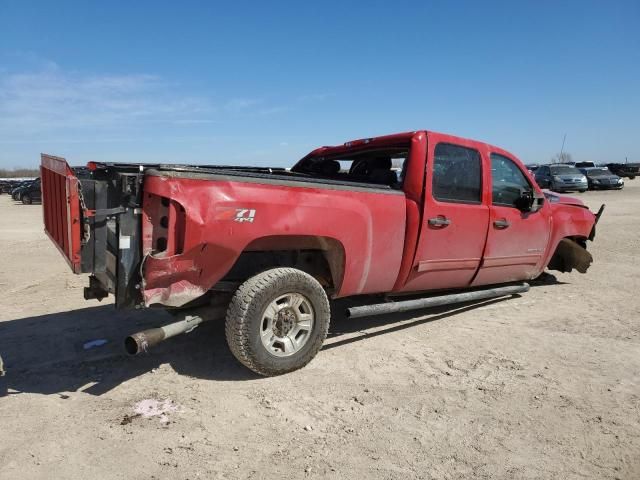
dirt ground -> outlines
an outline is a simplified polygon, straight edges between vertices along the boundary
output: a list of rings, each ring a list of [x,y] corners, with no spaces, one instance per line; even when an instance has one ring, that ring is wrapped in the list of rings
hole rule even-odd
[[[42,231],[40,206],[15,205],[6,194],[0,197],[0,351],[8,374],[0,379],[0,478],[130,479],[297,478],[451,479],[464,478],[528,479],[640,479],[640,179],[635,179],[621,192],[590,192],[580,195],[593,210],[607,203],[595,243],[588,245],[596,260],[588,274],[557,274],[557,281],[536,285],[524,296],[426,312],[355,320],[344,319],[337,304],[329,338],[317,358],[303,370],[277,378],[259,378],[237,363],[227,349],[221,323],[206,324],[190,334],[170,340],[143,357],[128,358],[121,352],[124,335],[168,320],[163,312],[115,312],[110,302],[84,301],[82,291],[87,278],[74,275]],[[86,344],[95,340],[108,340],[105,345]]]

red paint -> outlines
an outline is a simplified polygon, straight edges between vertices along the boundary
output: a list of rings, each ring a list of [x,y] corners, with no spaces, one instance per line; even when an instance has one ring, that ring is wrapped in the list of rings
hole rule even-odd
[[[400,266],[405,234],[405,195],[369,192],[247,183],[241,181],[219,181],[151,176],[145,179],[145,200],[149,194],[171,199],[184,207],[184,253],[180,255],[149,257],[145,260],[145,299],[162,297],[162,291],[181,278],[191,286],[209,289],[226,274],[246,247],[255,240],[271,236],[312,236],[336,239],[345,251],[344,274],[338,296],[389,291],[393,288]],[[144,205],[145,221],[143,225],[144,251],[151,250],[151,230],[156,228],[154,217],[147,214],[148,206]],[[255,221],[240,223],[226,214],[231,209],[254,209]]]
[[[344,253],[343,276],[335,280],[337,297],[369,293],[402,292],[464,287],[531,279],[540,274],[548,263],[559,241],[566,237],[588,238],[596,217],[578,201],[569,197],[559,197],[556,203],[546,202],[537,212],[524,213],[514,208],[492,204],[491,152],[513,159],[539,196],[542,192],[521,162],[508,152],[484,143],[433,132],[419,131],[355,141],[333,147],[320,147],[308,155],[331,155],[378,147],[409,146],[410,152],[402,192],[383,193],[374,189],[335,189],[322,185],[271,184],[267,181],[239,177],[187,178],[158,173],[145,175],[142,211],[143,293],[145,303],[183,304],[209,290],[228,273],[243,251],[254,244],[280,246],[285,238],[315,237],[338,246]],[[481,158],[482,178],[481,202],[473,204],[451,203],[436,200],[432,194],[434,150],[438,143],[448,143],[478,150]],[[60,194],[45,191],[43,196],[46,224],[52,199],[59,205],[62,197],[70,199],[72,223],[78,214],[77,195],[74,179],[59,161],[43,157],[43,168],[64,179],[66,190]],[[79,225],[73,224],[71,244],[60,243],[58,234],[49,233],[76,270],[80,234]],[[446,227],[428,224],[432,218],[448,219]],[[167,243],[161,254],[152,254],[159,241]],[[509,223],[508,229],[496,227],[495,221]]]
[[[46,233],[68,262],[74,273],[81,273],[81,260],[80,256],[81,242],[80,206],[78,191],[78,180],[74,173],[63,158],[41,154],[41,179],[43,218]]]

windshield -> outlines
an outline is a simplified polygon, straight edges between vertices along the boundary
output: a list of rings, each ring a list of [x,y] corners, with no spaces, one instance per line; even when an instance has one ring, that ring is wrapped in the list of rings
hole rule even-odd
[[[613,175],[609,170],[608,168],[595,168],[587,170],[587,175],[592,176],[609,176]]]
[[[552,175],[583,175],[577,168],[570,165],[553,165],[550,167]]]

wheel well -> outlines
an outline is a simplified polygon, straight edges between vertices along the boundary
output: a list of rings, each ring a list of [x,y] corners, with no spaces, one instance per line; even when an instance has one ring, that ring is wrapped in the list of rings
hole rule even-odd
[[[585,273],[593,261],[593,257],[586,249],[586,244],[587,238],[576,236],[574,237],[565,237],[559,242],[554,253],[549,262],[547,268],[551,270],[556,270],[562,272],[571,272],[573,267],[581,273]]]
[[[295,268],[304,271],[318,280],[321,285],[331,293],[338,292],[341,286],[344,272],[344,250],[341,243],[336,240],[327,237],[305,236],[270,236],[255,240],[248,245],[241,254],[232,268],[222,280],[226,282],[241,282],[261,272],[272,268],[285,267]]]

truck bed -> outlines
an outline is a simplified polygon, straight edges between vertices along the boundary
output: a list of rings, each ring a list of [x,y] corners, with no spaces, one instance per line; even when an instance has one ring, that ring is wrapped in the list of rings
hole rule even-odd
[[[85,298],[102,298],[109,294],[115,295],[117,308],[157,305],[178,307],[202,295],[229,272],[246,248],[267,248],[256,244],[258,237],[272,237],[276,232],[319,238],[324,230],[328,237],[339,238],[354,250],[363,250],[358,243],[369,244],[358,258],[353,257],[353,268],[339,267],[349,272],[339,290],[345,295],[392,289],[402,256],[405,222],[404,193],[389,186],[317,176],[278,168],[205,165],[102,163],[89,163],[87,167],[71,168],[63,158],[42,155],[44,227],[75,273],[91,273],[90,285],[85,291]],[[254,224],[252,218],[225,218],[225,211],[258,212]],[[346,227],[360,225],[359,231],[369,232],[363,238],[354,238]],[[370,266],[371,253],[381,257],[392,248],[396,252]],[[334,223],[327,224],[325,216],[329,204],[333,209]],[[375,201],[377,195],[395,197],[393,202]],[[309,248],[331,248],[317,242]],[[219,229],[225,229],[229,234],[220,236]],[[190,272],[199,271],[197,279]],[[380,238],[373,243],[373,234]],[[252,226],[242,228],[243,222]]]

